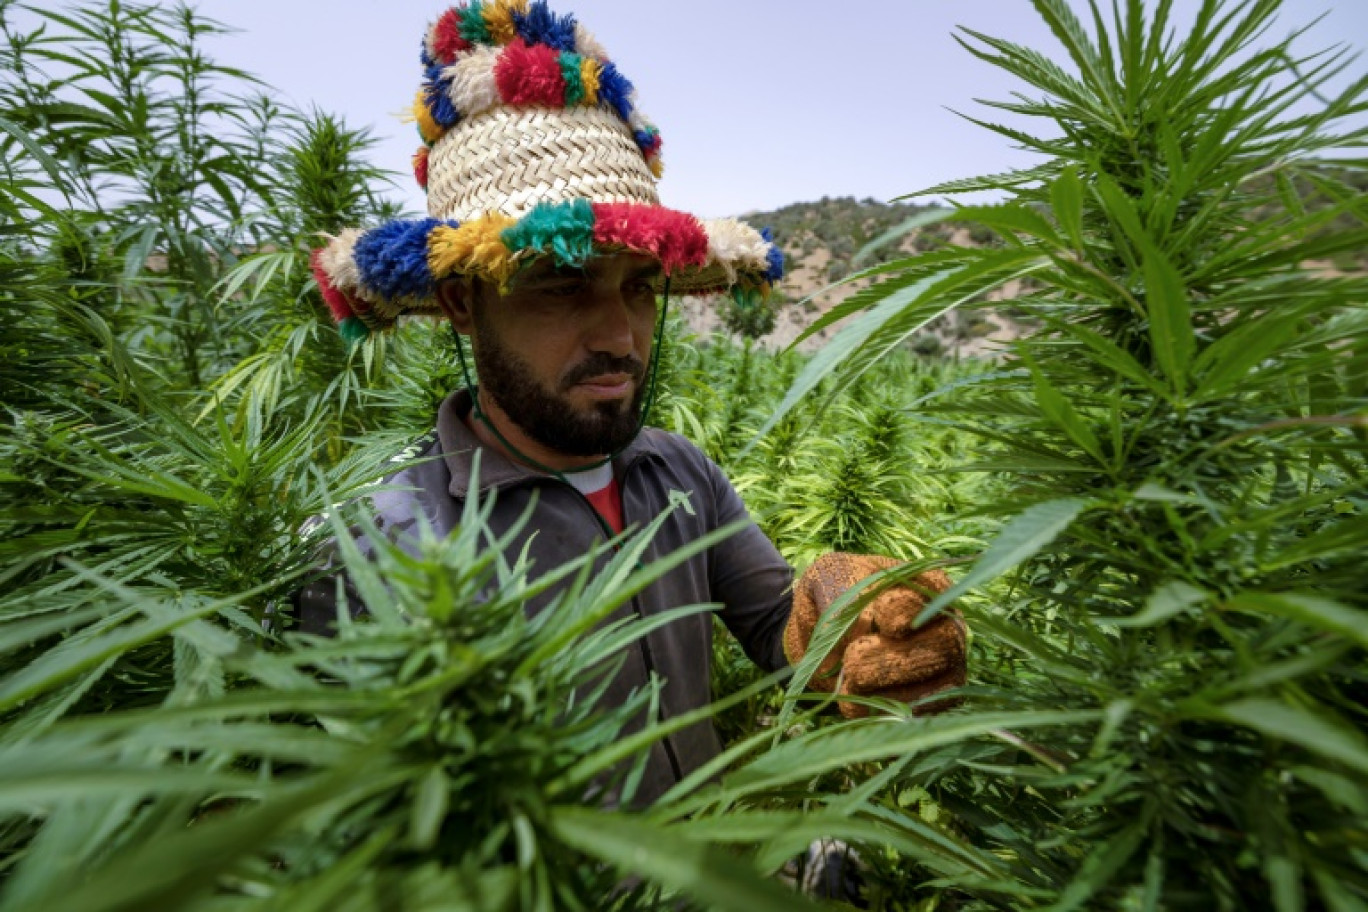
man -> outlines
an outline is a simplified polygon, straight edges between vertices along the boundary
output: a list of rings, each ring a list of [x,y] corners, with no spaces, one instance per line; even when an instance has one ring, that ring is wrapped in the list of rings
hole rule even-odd
[[[496,498],[491,523],[497,535],[509,530],[535,502],[531,521],[511,547],[518,554],[526,547],[536,573],[549,571],[621,530],[646,525],[684,494],[689,509],[675,509],[653,539],[646,560],[662,557],[737,519],[747,523],[736,535],[676,567],[622,608],[648,617],[684,605],[720,603],[719,615],[757,665],[774,670],[803,656],[820,612],[853,583],[893,562],[828,555],[794,592],[790,568],[756,525],[720,469],[684,438],[641,426],[653,386],[664,304],[672,293],[731,291],[743,304],[767,293],[782,272],[782,257],[766,236],[735,220],[702,221],[658,205],[660,134],[637,110],[633,89],[589,33],[571,17],[556,15],[540,0],[500,0],[451,8],[428,29],[421,54],[426,76],[413,113],[425,142],[414,163],[433,217],[343,233],[314,256],[315,277],[345,336],[353,339],[391,326],[401,315],[431,315],[471,339],[479,381],[445,399],[419,465],[396,474],[373,500],[379,526],[400,539],[423,518],[441,535],[455,526],[472,485]],[[920,629],[911,623],[928,589],[944,589],[944,577],[923,576],[921,586],[892,591],[873,604],[823,668],[837,672],[843,652],[864,650],[862,662],[844,667],[843,692],[919,698],[963,682],[963,625],[947,615]],[[632,647],[603,700],[616,705],[657,675],[665,681],[658,712],[667,719],[708,704],[712,619],[696,614],[653,631]],[[721,745],[705,722],[665,738],[654,747],[636,801],[648,802],[717,755]],[[330,585],[304,589],[298,604],[305,630],[324,630],[336,611]],[[538,612],[553,598],[549,592],[527,610]],[[812,682],[832,690],[835,677]],[[477,451],[481,474],[471,479]]]

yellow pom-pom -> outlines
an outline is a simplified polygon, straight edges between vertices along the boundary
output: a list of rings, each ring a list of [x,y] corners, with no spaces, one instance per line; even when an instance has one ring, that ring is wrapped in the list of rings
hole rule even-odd
[[[497,0],[493,3],[486,3],[480,11],[492,39],[499,45],[506,45],[516,37],[516,29],[513,19],[513,12],[526,13],[528,0]]]
[[[458,274],[474,274],[496,282],[502,287],[515,271],[516,265],[511,253],[500,237],[501,232],[516,223],[516,219],[498,213],[494,213],[465,223],[458,227],[438,226],[428,236],[428,265],[433,278],[440,280]]]
[[[664,169],[663,164],[663,160],[658,156],[647,159],[648,168],[653,176],[658,180],[662,178]]]
[[[583,89],[582,105],[589,106],[597,106],[600,86],[601,63],[592,57],[584,57],[581,63],[580,72]]]
[[[417,124],[422,139],[429,144],[436,142],[446,131],[436,122],[424,101],[423,90],[418,91],[412,110],[412,115]]]

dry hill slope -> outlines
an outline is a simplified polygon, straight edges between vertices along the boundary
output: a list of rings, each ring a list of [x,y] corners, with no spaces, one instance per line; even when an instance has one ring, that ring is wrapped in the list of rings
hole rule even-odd
[[[829,289],[831,283],[852,272],[851,259],[869,240],[905,222],[928,207],[875,201],[825,197],[817,201],[792,204],[775,211],[746,214],[745,219],[753,225],[770,227],[786,256],[786,275],[777,292],[781,302],[773,330],[759,339],[766,348],[781,348],[790,345],[808,325],[868,282]],[[1006,308],[989,316],[979,313],[951,314],[912,342],[920,352],[990,357],[1001,341],[1017,337],[1020,328]],[[963,227],[940,224],[918,229],[877,252],[870,262],[881,262],[949,244],[974,246],[991,242],[991,235]],[[715,300],[685,297],[681,304],[691,329],[703,337],[724,330]],[[840,323],[803,342],[804,351],[818,348],[839,328]],[[1018,290],[1011,284],[1000,297],[1013,297]]]

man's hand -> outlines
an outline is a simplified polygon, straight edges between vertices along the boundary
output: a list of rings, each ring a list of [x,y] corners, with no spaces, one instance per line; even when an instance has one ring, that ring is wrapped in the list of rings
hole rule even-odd
[[[875,696],[910,702],[966,683],[966,628],[962,616],[951,608],[918,628],[913,625],[918,614],[938,594],[952,585],[944,571],[933,569],[884,590],[868,604],[819,667],[808,685],[812,690],[834,691],[840,670],[840,695]],[[803,659],[820,616],[844,593],[871,574],[900,564],[891,558],[831,552],[816,560],[795,584],[793,607],[784,635],[784,650],[792,665]],[[863,705],[840,701],[840,710],[848,718],[860,718],[869,712]],[[945,700],[916,707],[917,714],[937,713],[954,705],[954,701]]]

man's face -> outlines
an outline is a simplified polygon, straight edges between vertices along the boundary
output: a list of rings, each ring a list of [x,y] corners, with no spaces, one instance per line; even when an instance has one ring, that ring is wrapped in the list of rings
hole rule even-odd
[[[477,284],[473,315],[476,364],[483,390],[524,433],[539,443],[567,456],[592,457],[615,452],[631,441],[638,427],[656,317],[655,282],[661,269],[653,259],[631,253],[592,258],[583,268],[559,267],[545,257],[518,273],[502,297],[493,286]]]

